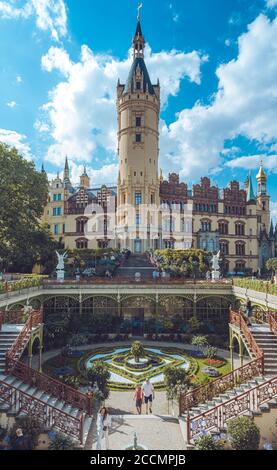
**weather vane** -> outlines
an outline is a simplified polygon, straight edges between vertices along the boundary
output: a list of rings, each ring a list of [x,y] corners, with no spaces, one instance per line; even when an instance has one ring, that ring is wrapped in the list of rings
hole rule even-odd
[[[137,17],[138,21],[140,21],[140,10],[142,9],[143,5],[141,2],[138,6],[138,19]]]

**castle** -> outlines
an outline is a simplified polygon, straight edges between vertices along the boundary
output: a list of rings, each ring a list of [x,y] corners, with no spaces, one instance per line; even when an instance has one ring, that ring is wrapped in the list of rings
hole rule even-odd
[[[216,186],[212,186],[209,177],[202,177],[200,182],[191,188],[184,182],[180,182],[177,174],[171,172],[165,181],[161,170],[159,174],[159,139],[160,83],[152,84],[144,59],[145,42],[139,17],[133,41],[133,61],[126,84],[117,83],[118,145],[119,170],[117,186],[92,186],[85,167],[78,187],[73,187],[70,180],[69,164],[66,157],[63,178],[58,177],[49,183],[49,198],[44,213],[44,218],[53,237],[69,249],[102,248],[110,247],[119,248],[127,248],[136,253],[142,253],[149,249],[196,247],[213,252],[221,251],[225,260],[224,272],[254,272],[264,267],[267,259],[276,255],[277,239],[277,225],[274,231],[270,215],[270,197],[267,191],[267,178],[262,163],[257,175],[257,194],[254,193],[251,173],[242,188],[238,181],[231,181],[229,187],[219,190]],[[147,211],[142,211],[142,207],[146,207]]]

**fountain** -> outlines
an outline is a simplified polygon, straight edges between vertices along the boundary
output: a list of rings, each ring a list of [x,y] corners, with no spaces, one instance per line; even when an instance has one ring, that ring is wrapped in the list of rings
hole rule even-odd
[[[123,450],[148,450],[147,447],[143,445],[138,443],[137,433],[135,431],[134,435],[134,438],[133,443],[124,448]]]

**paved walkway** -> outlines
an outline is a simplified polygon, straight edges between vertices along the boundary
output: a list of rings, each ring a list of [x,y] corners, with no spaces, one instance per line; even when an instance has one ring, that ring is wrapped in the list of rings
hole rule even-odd
[[[111,430],[109,436],[109,450],[121,450],[133,444],[135,432],[138,440],[138,445],[142,445],[149,450],[183,450],[185,447],[178,420],[170,416],[156,416],[158,415],[136,417],[131,415],[126,415],[122,416],[113,416]],[[96,428],[95,421],[87,442],[86,449],[96,449]],[[105,442],[103,439],[102,444],[102,450],[105,450]]]
[[[109,408],[111,414],[116,415],[121,415],[126,414],[137,415],[134,398],[134,392],[132,391],[125,392],[111,391],[109,398],[104,404]],[[154,414],[161,415],[172,415],[172,405],[168,403],[165,391],[155,391],[155,398],[153,402],[153,410]],[[174,405],[174,412],[176,417],[178,414],[178,405],[176,402]],[[145,404],[142,407],[142,413],[144,416],[145,410]]]

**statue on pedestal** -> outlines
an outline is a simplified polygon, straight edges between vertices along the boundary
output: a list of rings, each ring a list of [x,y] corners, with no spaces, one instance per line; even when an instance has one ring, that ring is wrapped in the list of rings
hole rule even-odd
[[[212,279],[215,280],[219,280],[220,278],[220,268],[219,264],[220,258],[220,251],[215,255],[213,255],[212,260]]]
[[[58,263],[56,267],[57,279],[58,280],[63,281],[64,279],[65,272],[64,269],[64,261],[67,257],[67,251],[62,254],[59,254],[57,250],[56,253],[58,259]]]

